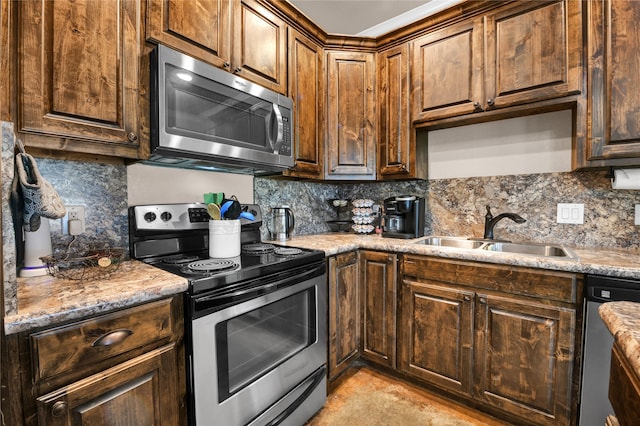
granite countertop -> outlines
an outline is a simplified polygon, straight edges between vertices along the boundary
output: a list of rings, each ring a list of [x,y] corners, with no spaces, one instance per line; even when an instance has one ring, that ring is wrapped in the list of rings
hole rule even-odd
[[[135,260],[130,260],[122,263],[116,272],[104,280],[77,281],[46,276],[31,278],[18,278],[18,301],[17,312],[4,318],[6,334],[12,334],[38,327],[52,325],[60,322],[92,316],[100,313],[166,297],[186,291],[188,287],[187,279],[169,273],[157,268]]]
[[[118,271],[107,279],[81,282],[54,278],[50,276],[18,279],[18,311],[5,317],[5,333],[10,334],[74,319],[78,319],[187,291],[188,285],[187,280],[138,261],[130,260],[123,263]],[[315,235],[296,236],[280,244],[322,250],[328,256],[359,249],[419,254],[466,260],[557,270],[571,272],[596,274],[640,279],[640,250],[627,250],[571,249],[579,256],[577,260],[560,259],[444,247],[438,247],[416,244],[411,240],[384,238],[379,235],[361,235],[349,233],[328,233]]]
[[[296,236],[284,242],[276,242],[280,244],[322,250],[329,256],[348,251],[359,249],[365,249],[436,256],[457,259],[556,270],[570,272],[583,273],[640,279],[640,250],[590,249],[570,248],[577,255],[579,259],[568,259],[494,252],[475,249],[464,249],[449,247],[430,246],[422,244],[414,244],[414,240],[408,240],[389,238],[383,238],[380,234],[361,235],[349,233],[328,233],[314,235]]]
[[[598,311],[604,322],[620,347],[623,353],[638,376],[640,377],[640,303],[630,302],[609,302],[601,305]]]

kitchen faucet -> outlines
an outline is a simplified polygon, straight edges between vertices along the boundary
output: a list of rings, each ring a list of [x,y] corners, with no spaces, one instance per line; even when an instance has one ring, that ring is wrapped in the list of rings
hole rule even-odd
[[[492,214],[489,205],[486,205],[487,212],[485,216],[485,220],[484,239],[494,239],[493,230],[497,223],[504,218],[508,218],[519,224],[526,222],[526,220],[517,214],[513,213],[502,213],[495,217]]]

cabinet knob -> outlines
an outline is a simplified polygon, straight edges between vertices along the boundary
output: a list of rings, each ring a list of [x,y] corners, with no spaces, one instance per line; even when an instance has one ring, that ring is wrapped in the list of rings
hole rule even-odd
[[[138,136],[134,133],[133,132],[129,132],[127,136],[128,140],[131,142],[136,142],[138,140]]]
[[[234,73],[238,73],[242,70],[241,67],[237,67],[236,69],[235,67]]]
[[[483,297],[479,299],[479,303],[484,304],[488,303],[487,302],[486,298]]]
[[[53,417],[61,417],[66,415],[67,409],[67,403],[63,401],[57,401],[52,405],[51,409],[51,413]]]
[[[404,170],[406,170],[406,164],[404,163],[401,164],[401,169]]]
[[[225,68],[229,68],[230,67],[230,63],[226,61],[223,63],[223,67]]]
[[[495,102],[496,101],[492,98],[491,98],[487,100],[487,104],[490,106],[494,106]]]
[[[474,102],[473,105],[474,109],[477,110],[482,110],[481,105],[479,102]]]
[[[463,297],[464,302],[465,301],[469,301],[471,300],[470,296],[466,295]]]

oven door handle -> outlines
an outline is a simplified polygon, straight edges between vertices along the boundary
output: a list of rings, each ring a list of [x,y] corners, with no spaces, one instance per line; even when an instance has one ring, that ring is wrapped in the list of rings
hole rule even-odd
[[[266,426],[276,426],[280,424],[296,410],[300,405],[304,403],[311,394],[321,382],[327,372],[326,366],[323,366],[315,372],[312,376],[307,379],[310,383],[303,393],[284,410],[272,420],[264,425]]]

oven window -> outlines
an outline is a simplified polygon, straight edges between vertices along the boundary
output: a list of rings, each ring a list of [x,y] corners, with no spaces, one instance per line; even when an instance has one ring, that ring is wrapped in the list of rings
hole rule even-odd
[[[166,112],[167,132],[207,140],[238,144],[255,149],[266,150],[268,126],[271,116],[272,104],[259,98],[167,64],[166,69]],[[188,81],[182,78],[188,77]]]
[[[216,343],[218,364],[219,392],[220,402],[256,380],[316,341],[315,287],[306,290],[216,324]]]

